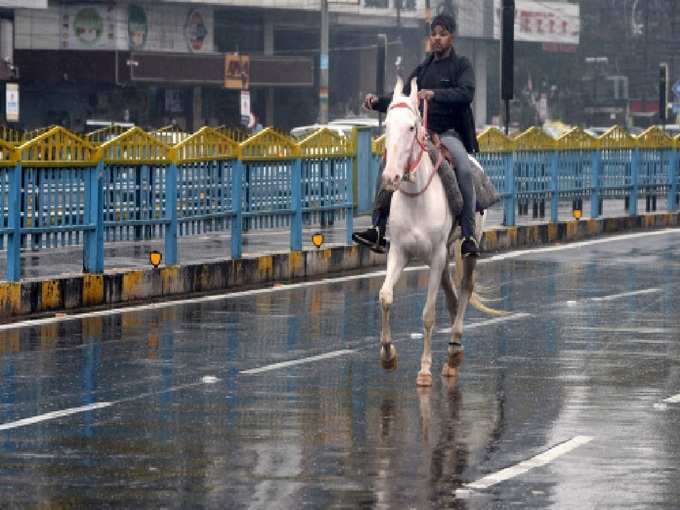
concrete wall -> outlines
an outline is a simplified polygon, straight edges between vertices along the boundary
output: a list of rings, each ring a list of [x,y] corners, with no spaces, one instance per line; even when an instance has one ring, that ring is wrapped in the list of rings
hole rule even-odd
[[[109,271],[102,275],[83,275],[41,280],[28,280],[17,283],[0,282],[0,320],[11,321],[23,316],[37,316],[76,310],[119,306],[151,300],[168,300],[185,296],[241,289],[245,287],[266,285],[385,265],[385,256],[377,255],[360,246],[338,246],[329,249],[282,253],[238,260],[226,260],[203,264],[165,267],[154,269]],[[667,213],[632,217],[610,218],[491,229],[485,232],[482,248],[485,253],[580,240],[600,235],[634,230],[676,227],[680,225],[680,213]]]

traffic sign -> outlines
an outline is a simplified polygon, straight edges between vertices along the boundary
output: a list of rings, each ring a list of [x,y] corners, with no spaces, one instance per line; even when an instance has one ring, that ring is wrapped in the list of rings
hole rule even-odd
[[[673,84],[672,89],[673,92],[676,97],[680,98],[680,79]]]

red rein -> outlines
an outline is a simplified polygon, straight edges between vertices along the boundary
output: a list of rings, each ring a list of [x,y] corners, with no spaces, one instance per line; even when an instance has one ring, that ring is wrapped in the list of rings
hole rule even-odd
[[[424,100],[423,116],[424,120],[422,133],[422,137],[416,133],[411,150],[411,154],[413,151],[413,147],[417,142],[420,147],[420,152],[416,160],[412,162],[410,160],[406,172],[408,173],[412,173],[418,168],[427,149],[424,144],[424,140],[427,133],[428,105],[428,100]],[[424,188],[418,192],[410,192],[400,189],[398,190],[409,197],[415,197],[420,195],[426,191],[431,183],[434,176],[443,162],[443,156],[440,151],[436,165],[434,165],[432,172]],[[389,110],[396,108],[406,108],[413,111],[412,107],[409,103],[403,102],[393,104],[389,108]],[[385,157],[386,155],[386,148],[385,150]]]

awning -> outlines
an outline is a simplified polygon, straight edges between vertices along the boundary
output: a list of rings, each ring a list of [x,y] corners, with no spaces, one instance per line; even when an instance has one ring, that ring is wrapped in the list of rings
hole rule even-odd
[[[72,50],[16,50],[15,55],[16,64],[20,71],[21,81],[38,81],[48,83],[59,83],[66,80],[72,83],[87,82],[122,84],[132,82],[163,83],[177,85],[198,85],[224,87],[225,54],[204,55],[171,53],[127,52]],[[311,57],[289,56],[250,56],[250,87],[310,87],[314,85],[314,63]]]
[[[130,56],[130,79],[134,82],[156,82],[196,84],[223,86],[225,77],[225,58],[224,54],[204,55],[134,52]],[[312,59],[308,57],[286,56],[262,56],[252,55],[250,59],[250,87],[309,87],[314,85],[314,65]]]

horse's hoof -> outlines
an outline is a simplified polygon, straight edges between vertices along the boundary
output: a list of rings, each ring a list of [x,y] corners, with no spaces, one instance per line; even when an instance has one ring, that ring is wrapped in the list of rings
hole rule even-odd
[[[448,378],[457,378],[458,376],[459,371],[457,367],[452,367],[447,363],[445,363],[442,369],[442,376]]]
[[[416,384],[419,387],[428,387],[432,386],[432,375],[428,373],[420,373],[417,375]]]
[[[381,367],[387,371],[393,371],[397,369],[398,363],[396,355],[395,357],[389,360],[381,359]]]
[[[398,358],[396,348],[390,344],[389,350],[389,354],[385,354],[385,349],[381,348],[380,358],[382,368],[388,371],[392,371],[397,369],[398,363]]]

